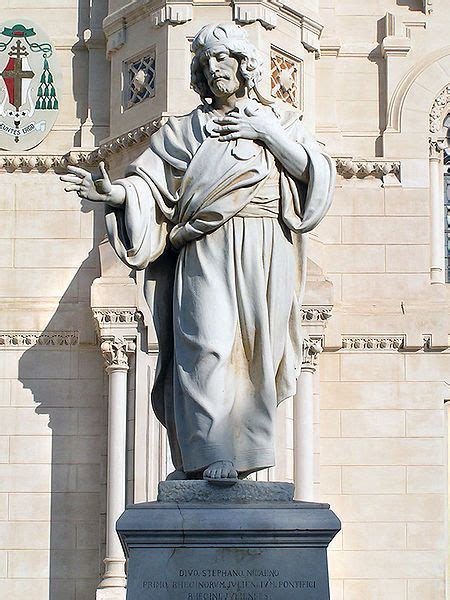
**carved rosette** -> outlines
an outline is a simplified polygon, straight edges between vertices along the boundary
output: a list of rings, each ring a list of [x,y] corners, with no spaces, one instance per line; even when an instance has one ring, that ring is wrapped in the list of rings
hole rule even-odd
[[[133,339],[129,339],[117,337],[112,337],[108,338],[104,338],[100,346],[105,362],[105,366],[108,370],[112,370],[116,369],[125,370],[129,369],[129,358],[136,350],[136,344]]]
[[[318,364],[318,359],[319,355],[323,350],[323,338],[318,336],[312,336],[304,338],[303,343],[303,350],[301,371],[309,371],[314,373],[316,371]]]

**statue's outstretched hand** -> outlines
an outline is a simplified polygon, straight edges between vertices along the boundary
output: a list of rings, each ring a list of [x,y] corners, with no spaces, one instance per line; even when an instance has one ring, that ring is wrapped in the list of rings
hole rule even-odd
[[[68,166],[69,174],[61,176],[60,180],[68,184],[64,189],[68,192],[75,191],[79,197],[95,202],[105,202],[115,205],[123,204],[125,191],[123,187],[118,185],[113,185],[105,168],[104,162],[100,162],[99,167],[101,174],[99,177],[93,177],[90,172],[79,167],[72,166]]]

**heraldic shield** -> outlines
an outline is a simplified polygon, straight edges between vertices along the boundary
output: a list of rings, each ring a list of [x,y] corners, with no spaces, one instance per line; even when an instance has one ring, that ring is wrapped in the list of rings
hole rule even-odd
[[[58,87],[59,71],[53,44],[39,26],[27,20],[22,19],[17,22],[9,21],[0,24],[0,149],[14,151],[29,150],[41,143],[48,134],[56,121],[59,109]]]

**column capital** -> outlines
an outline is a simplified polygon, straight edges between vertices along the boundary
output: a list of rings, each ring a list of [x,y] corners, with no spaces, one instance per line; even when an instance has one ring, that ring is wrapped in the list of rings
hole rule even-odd
[[[443,151],[448,148],[448,142],[444,136],[434,136],[429,138],[429,145],[430,159],[439,160],[443,157]]]
[[[303,343],[303,351],[301,371],[308,371],[313,373],[316,371],[318,364],[318,358],[319,354],[323,351],[323,336],[310,336],[304,338]]]
[[[100,347],[105,361],[106,370],[128,370],[129,366],[129,358],[136,350],[136,344],[134,339],[115,336],[102,337],[102,342]]]

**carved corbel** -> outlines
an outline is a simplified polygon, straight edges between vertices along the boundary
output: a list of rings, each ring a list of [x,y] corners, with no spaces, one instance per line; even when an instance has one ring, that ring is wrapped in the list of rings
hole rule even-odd
[[[268,6],[261,2],[254,2],[243,0],[236,0],[233,4],[233,18],[237,23],[244,24],[249,24],[258,21],[260,22],[262,26],[269,30],[275,28],[277,24],[277,12]]]

